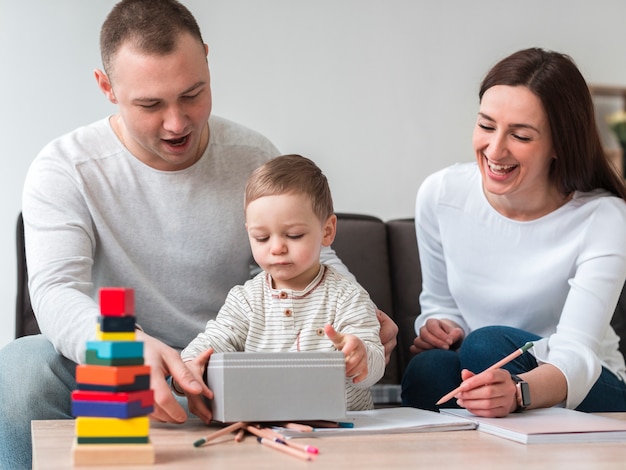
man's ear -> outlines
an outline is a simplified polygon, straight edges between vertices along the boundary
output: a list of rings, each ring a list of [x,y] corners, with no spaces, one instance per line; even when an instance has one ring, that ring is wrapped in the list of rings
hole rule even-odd
[[[117,100],[113,91],[111,83],[107,74],[103,71],[99,69],[95,69],[94,73],[98,86],[100,89],[109,100],[112,104],[117,104]]]
[[[324,224],[323,229],[323,233],[322,246],[330,246],[333,242],[336,234],[337,216],[334,214],[328,217],[328,218]]]

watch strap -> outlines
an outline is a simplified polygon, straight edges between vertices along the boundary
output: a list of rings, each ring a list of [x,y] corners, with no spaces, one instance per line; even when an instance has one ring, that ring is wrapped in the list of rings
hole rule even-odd
[[[511,374],[511,379],[515,382],[516,386],[516,391],[517,407],[515,412],[522,412],[531,404],[529,384],[515,374]]]

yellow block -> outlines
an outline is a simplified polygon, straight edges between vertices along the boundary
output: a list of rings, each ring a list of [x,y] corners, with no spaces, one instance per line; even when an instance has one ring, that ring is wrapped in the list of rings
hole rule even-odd
[[[135,331],[129,332],[101,332],[99,323],[96,326],[96,337],[98,341],[135,341],[136,338]]]
[[[72,457],[73,465],[112,465],[153,464],[155,461],[155,452],[152,443],[142,444],[79,444],[75,442],[72,449]]]
[[[75,421],[75,435],[78,437],[143,437],[149,435],[150,422],[148,416],[143,416],[126,419],[105,417],[96,417],[78,416]]]

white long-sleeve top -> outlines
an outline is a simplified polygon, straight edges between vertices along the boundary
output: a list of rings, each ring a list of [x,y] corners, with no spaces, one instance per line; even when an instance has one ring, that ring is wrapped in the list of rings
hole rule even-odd
[[[447,318],[459,324],[467,334],[483,326],[502,325],[522,329],[541,336],[531,351],[539,363],[548,363],[557,367],[566,377],[568,389],[566,407],[575,408],[585,397],[599,376],[603,365],[622,379],[626,379],[624,359],[618,349],[619,338],[609,324],[626,278],[626,202],[602,190],[585,193],[576,192],[570,201],[551,213],[532,221],[517,221],[504,217],[491,206],[483,193],[480,174],[475,163],[453,165],[428,177],[419,189],[416,201],[416,229],[423,280],[420,301],[422,312],[415,322],[416,333],[428,318]]]
[[[346,377],[346,397],[348,410],[361,410],[374,408],[369,388],[383,376],[385,365],[385,357],[379,334],[380,325],[376,316],[376,309],[368,294],[359,286],[330,267],[322,265],[316,278],[302,291],[272,288],[271,275],[262,272],[244,284],[231,289],[225,303],[214,320],[209,320],[205,328],[181,353],[183,360],[189,361],[210,347],[217,352],[231,352],[236,351],[259,352],[334,351],[335,347],[324,333],[324,325],[331,324],[339,333],[356,335],[364,344],[367,352],[368,375],[365,380],[356,384]]]
[[[268,139],[245,127],[213,115],[209,120],[210,136],[208,145],[200,160],[190,167],[179,171],[159,171],[141,162],[130,153],[114,133],[107,118],[76,130],[53,141],[44,148],[31,164],[23,191],[26,252],[32,305],[42,332],[60,353],[77,363],[83,361],[86,341],[95,338],[95,324],[99,311],[97,296],[99,287],[121,286],[135,289],[135,306],[137,321],[147,333],[178,349],[187,345],[221,307],[230,288],[250,278],[250,266],[253,261],[245,228],[243,196],[246,179],[255,168],[280,153]],[[322,261],[347,271],[331,250],[323,250]]]

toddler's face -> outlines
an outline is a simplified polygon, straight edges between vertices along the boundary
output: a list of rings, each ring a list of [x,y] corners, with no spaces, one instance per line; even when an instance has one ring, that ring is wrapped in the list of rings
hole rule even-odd
[[[321,247],[330,245],[334,237],[335,229],[335,219],[333,215],[326,221],[320,221],[313,211],[309,198],[302,194],[291,193],[261,197],[249,203],[246,209],[246,225],[253,255],[260,267],[271,274],[275,288],[302,290],[312,281],[319,271],[319,259]]]

